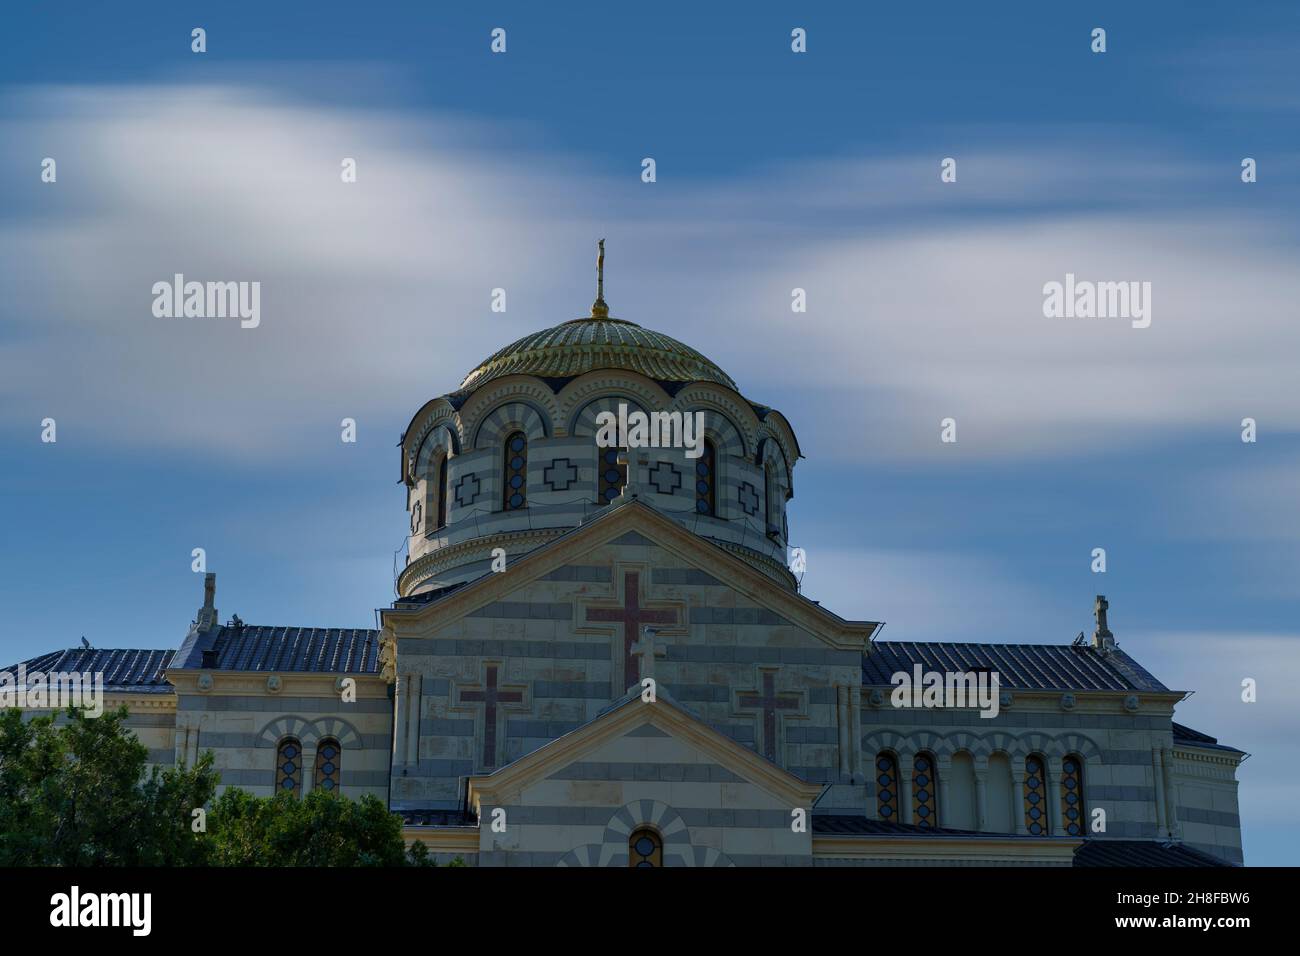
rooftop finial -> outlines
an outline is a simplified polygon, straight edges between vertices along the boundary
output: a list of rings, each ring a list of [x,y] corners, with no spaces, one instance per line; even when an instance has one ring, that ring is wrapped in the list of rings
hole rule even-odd
[[[603,298],[604,240],[603,238],[598,241],[597,274],[597,296],[591,308],[591,317],[596,318],[604,318],[609,316],[609,309]]]

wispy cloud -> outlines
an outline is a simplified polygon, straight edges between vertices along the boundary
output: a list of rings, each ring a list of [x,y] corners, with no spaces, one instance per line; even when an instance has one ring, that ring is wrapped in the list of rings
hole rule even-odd
[[[528,150],[521,132],[416,112],[375,113],[284,99],[248,85],[46,89],[26,93],[0,129],[11,150],[5,179],[30,183],[16,214],[0,222],[0,254],[13,294],[2,307],[12,332],[0,355],[5,425],[27,427],[49,414],[85,438],[124,445],[290,460],[345,415],[397,431],[420,401],[455,386],[470,367],[512,337],[578,315],[589,300],[590,242],[612,234],[609,292],[616,313],[686,340],[729,368],[752,398],[777,403],[787,389],[827,388],[827,415],[797,424],[808,446],[856,456],[833,438],[847,416],[872,435],[872,457],[924,460],[940,454],[995,458],[1092,453],[1101,444],[1148,443],[1193,426],[1232,429],[1245,414],[1300,430],[1300,392],[1289,386],[1300,335],[1289,314],[1300,288],[1285,228],[1216,209],[1201,215],[1173,204],[1122,212],[1104,199],[1170,180],[1202,181],[1208,173],[1148,146],[1084,159],[1034,148],[1032,140],[962,157],[958,185],[939,184],[937,157],[873,156],[771,170],[721,184],[675,183],[668,169],[654,186],[592,174],[579,155]],[[157,319],[150,314],[151,285],[179,273],[191,278],[261,281],[263,322],[253,331],[223,320]],[[1126,320],[1045,319],[1041,286],[1069,272],[1090,279],[1150,281],[1153,288],[1153,326],[1135,331]],[[61,161],[58,186],[39,184],[31,144]],[[958,419],[958,448],[938,445],[939,418]],[[338,172],[344,156],[358,159],[359,183],[343,185]],[[1061,195],[1096,199],[1095,212],[1062,207]],[[793,287],[807,289],[809,312],[789,311]],[[490,291],[507,289],[508,313],[489,311]]]

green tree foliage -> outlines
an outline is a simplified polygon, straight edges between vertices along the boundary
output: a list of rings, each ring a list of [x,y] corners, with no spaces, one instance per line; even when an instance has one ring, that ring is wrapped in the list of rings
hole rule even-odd
[[[372,794],[355,801],[320,789],[300,800],[285,792],[263,799],[231,787],[213,801],[219,777],[207,752],[190,768],[153,769],[146,775],[147,751],[125,725],[125,708],[91,719],[72,709],[63,723],[46,716],[25,721],[17,708],[0,713],[0,866],[42,865],[47,866],[436,866],[423,844],[405,849],[400,819]],[[202,826],[196,831],[196,808],[206,808]],[[458,857],[450,866],[465,865]]]
[[[21,710],[11,709],[0,714],[0,865],[114,866],[187,865],[203,863],[207,848],[191,832],[191,810],[211,800],[218,781],[208,754],[192,768],[153,769],[146,776],[147,750],[124,725],[127,713],[124,708],[92,719],[71,708],[61,726],[50,716],[24,721]]]

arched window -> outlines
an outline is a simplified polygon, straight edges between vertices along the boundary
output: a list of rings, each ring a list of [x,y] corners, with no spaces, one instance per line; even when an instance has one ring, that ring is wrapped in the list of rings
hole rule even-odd
[[[627,450],[616,447],[598,448],[598,505],[605,505],[620,496],[627,479],[627,465],[618,463],[619,456]]]
[[[275,784],[276,792],[288,792],[297,795],[301,793],[302,769],[302,752],[300,742],[295,738],[290,737],[281,741],[277,750],[277,762],[275,776]]]
[[[340,784],[341,766],[341,747],[334,738],[326,738],[318,744],[316,757],[314,786],[332,792],[338,792]]]
[[[508,437],[505,444],[503,479],[503,510],[509,511],[525,508],[527,501],[527,461],[528,449],[526,436],[521,432],[515,432]]]
[[[715,515],[716,466],[714,445],[711,441],[706,440],[703,444],[703,454],[695,461],[696,483],[696,510],[698,514]]]
[[[448,456],[444,456],[439,465],[437,485],[437,517],[436,528],[442,528],[446,526],[448,509],[449,488],[448,473]]]
[[[913,822],[919,827],[934,827],[938,825],[937,802],[937,791],[938,785],[936,764],[932,754],[920,752],[914,759],[912,786],[913,810]]]
[[[652,829],[643,827],[633,831],[629,838],[629,867],[635,867],[658,868],[663,866],[663,846],[662,839],[658,833]]]
[[[779,488],[773,463],[769,460],[765,466],[765,496],[766,518],[766,533],[773,538],[779,535],[782,524],[782,515],[779,500]]]
[[[896,758],[890,753],[883,752],[878,755],[876,762],[877,804],[878,815],[881,820],[898,822],[898,778]]]
[[[1047,816],[1048,806],[1046,796],[1046,763],[1040,755],[1034,754],[1026,757],[1023,799],[1025,825],[1029,834],[1039,836],[1049,834],[1049,822]]]
[[[1083,836],[1084,789],[1083,772],[1083,762],[1078,755],[1070,754],[1065,757],[1062,763],[1062,775],[1060,784],[1062,821],[1067,834],[1074,836]]]

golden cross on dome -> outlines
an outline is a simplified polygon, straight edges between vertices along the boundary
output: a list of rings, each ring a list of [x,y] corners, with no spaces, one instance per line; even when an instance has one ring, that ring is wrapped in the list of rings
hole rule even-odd
[[[603,238],[598,241],[597,277],[598,282],[596,299],[591,308],[591,317],[596,318],[608,317],[609,309],[603,298],[604,243]]]

